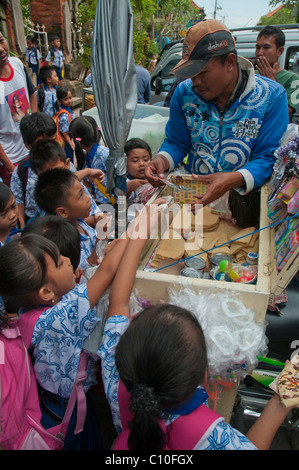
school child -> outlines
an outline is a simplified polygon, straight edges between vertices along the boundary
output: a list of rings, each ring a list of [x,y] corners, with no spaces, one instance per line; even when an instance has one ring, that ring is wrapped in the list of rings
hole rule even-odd
[[[127,196],[129,196],[133,193],[140,187],[148,182],[145,176],[145,168],[147,164],[151,159],[152,155],[151,149],[147,142],[142,139],[138,138],[132,138],[125,143],[124,150],[127,157]]]
[[[27,233],[35,233],[45,237],[55,243],[57,246],[61,255],[70,259],[74,272],[79,278],[78,268],[77,270],[80,260],[80,253],[81,249],[80,244],[80,236],[78,231],[74,225],[68,220],[59,216],[53,215],[45,215],[45,216],[36,218],[25,227],[22,232],[22,236]]]
[[[47,214],[59,215],[71,221],[78,230],[80,234],[81,244],[81,254],[79,267],[83,270],[98,263],[98,258],[96,252],[97,237],[95,229],[87,224],[84,219],[88,217],[91,207],[91,196],[85,192],[76,175],[67,169],[55,168],[57,169],[48,170],[39,175],[35,188],[35,199],[40,209]]]
[[[109,199],[104,195],[107,185],[107,176],[106,161],[109,155],[109,149],[101,145],[100,142],[102,136],[95,120],[90,116],[84,116],[75,118],[71,123],[70,128],[70,134],[75,144],[75,151],[77,162],[77,169],[86,168],[95,168],[100,169],[104,172],[105,176],[103,183],[103,193],[96,184],[90,185],[90,189],[98,204],[105,204],[109,203]]]
[[[41,67],[42,56],[40,52],[36,46],[36,41],[34,36],[29,34],[26,38],[27,47],[26,50],[26,57],[27,63],[29,68],[31,68],[33,73],[35,73],[37,78],[37,85],[40,85],[41,81],[39,76],[39,72]]]
[[[63,53],[61,49],[60,50],[61,42],[60,37],[58,36],[53,36],[50,41],[51,45],[51,47],[46,57],[46,62],[49,64],[54,66],[58,77],[59,79],[59,86],[61,86],[64,75],[64,68],[65,58]]]
[[[39,74],[40,80],[43,85],[37,91],[38,106],[39,110],[43,112],[53,118],[56,112],[55,104],[57,99],[57,88],[59,80],[54,66],[44,65],[46,66],[41,67]]]
[[[30,166],[29,159],[24,159],[19,164],[12,174],[10,186],[15,197],[19,210],[20,228],[23,228],[28,221],[35,215],[38,209],[34,201],[33,190],[37,177],[36,175]],[[51,140],[56,138],[56,126],[52,118],[41,111],[26,115],[20,122],[20,130],[25,147],[30,150],[35,141],[42,139],[49,139]]]
[[[114,450],[201,450],[216,449],[223,450],[268,449],[276,432],[290,410],[283,405],[277,394],[270,399],[261,416],[248,432],[246,437],[226,423],[223,418],[207,407],[206,400],[208,396],[206,390],[208,368],[206,344],[202,329],[197,320],[190,312],[180,307],[167,304],[149,307],[136,315],[130,323],[129,302],[139,260],[146,238],[129,239],[127,248],[121,260],[111,287],[108,313],[99,354],[102,361],[102,373],[105,390],[111,409],[114,423],[119,435]]]
[[[42,418],[42,425],[47,428],[53,426],[64,413],[67,401],[74,384],[83,342],[98,322],[94,307],[110,284],[127,243],[127,238],[120,239],[107,255],[93,277],[85,284],[76,284],[73,269],[69,259],[61,256],[55,244],[44,237],[33,233],[28,233],[11,241],[0,249],[0,292],[10,312],[17,312],[25,318],[28,311],[44,305],[46,309],[38,318],[33,333],[31,346],[33,350],[35,375],[40,388]],[[102,447],[94,421],[96,416],[91,406],[89,390],[95,382],[96,360],[89,355],[87,373],[84,388],[87,395],[87,416],[83,432],[75,436],[71,422],[63,449],[87,449]]]
[[[10,188],[6,183],[0,182],[0,247],[9,242],[13,238],[20,235],[18,215],[18,207],[15,200],[14,196]],[[0,315],[5,311],[4,303],[2,298],[0,295]],[[1,326],[1,320],[0,323]]]
[[[11,187],[18,205],[21,228],[23,228],[27,222],[37,214],[39,210],[34,198],[34,189],[38,175],[43,170],[59,166],[68,168],[75,173],[76,169],[66,156],[62,148],[56,141],[56,126],[52,118],[44,113],[37,112],[23,118],[21,122],[20,127],[23,139],[26,146],[30,151],[28,160],[20,163],[18,167],[13,173],[11,181]],[[101,210],[97,206],[93,200],[89,223],[96,225],[96,218],[101,214]],[[97,176],[102,179],[102,174]],[[89,191],[84,186],[85,192]]]
[[[0,182],[0,247],[9,241],[13,237],[20,233],[19,227],[18,214],[18,207],[15,200],[14,196],[11,190],[7,184]]]
[[[55,104],[56,109],[56,113],[54,117],[57,127],[57,139],[60,144],[64,149],[67,156],[73,163],[74,159],[74,155],[75,145],[70,136],[69,131],[70,125],[75,116],[71,108],[73,102],[71,91],[65,86],[60,86],[57,90],[57,100]]]

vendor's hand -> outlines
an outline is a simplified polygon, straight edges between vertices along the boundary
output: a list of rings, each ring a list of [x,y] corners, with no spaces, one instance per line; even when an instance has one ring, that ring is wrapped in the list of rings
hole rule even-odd
[[[264,56],[260,56],[257,60],[257,63],[256,67],[260,75],[264,76],[271,79],[275,81],[276,79],[276,75],[280,69],[278,62],[277,62],[272,66],[270,65],[268,61]]]
[[[148,163],[145,169],[145,176],[149,182],[150,183],[151,183],[153,187],[158,187],[163,185],[164,184],[160,181],[158,179],[155,175],[157,175],[161,178],[164,178],[164,175],[165,171],[169,169],[169,163],[167,159],[162,155],[158,154],[155,158]]]
[[[244,186],[244,179],[241,173],[237,172],[233,172],[227,173],[220,172],[207,175],[198,175],[192,174],[193,179],[199,182],[208,184],[208,187],[206,191],[203,195],[194,195],[198,200],[197,204],[207,205],[219,198],[229,190],[233,188],[238,188]]]

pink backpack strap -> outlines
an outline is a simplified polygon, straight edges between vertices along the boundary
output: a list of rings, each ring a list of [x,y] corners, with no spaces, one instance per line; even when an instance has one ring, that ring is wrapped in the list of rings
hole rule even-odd
[[[43,312],[48,309],[52,307],[48,306],[45,306],[43,307],[39,307],[31,310],[22,314],[21,315],[18,321],[18,325],[24,342],[27,349],[30,347],[32,339],[34,328],[38,319]]]
[[[62,423],[68,423],[71,417],[74,407],[77,402],[77,419],[75,431],[75,435],[83,431],[84,424],[86,415],[86,397],[83,385],[87,377],[87,371],[88,357],[86,352],[82,350],[80,356],[78,369],[76,378],[75,383],[70,396],[64,417]]]

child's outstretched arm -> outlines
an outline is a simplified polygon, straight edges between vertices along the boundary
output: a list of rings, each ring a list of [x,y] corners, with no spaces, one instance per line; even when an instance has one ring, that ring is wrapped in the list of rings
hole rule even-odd
[[[159,208],[158,204],[152,204],[150,210],[150,206],[145,206],[142,211],[143,213],[138,215],[136,222],[143,225],[146,223],[146,236],[134,238],[130,238],[128,245],[125,251],[118,268],[111,288],[109,300],[109,306],[107,316],[108,318],[114,315],[121,315],[129,317],[129,307],[131,292],[135,281],[136,273],[142,251],[147,241],[151,231],[157,222]],[[142,214],[144,218],[142,220]]]
[[[261,415],[255,422],[249,430],[245,436],[260,450],[268,450],[271,445],[276,433],[291,409],[286,407],[281,403],[279,395],[275,394],[269,401],[263,411]]]
[[[131,276],[129,276],[128,267],[124,261],[122,264],[122,268],[125,272],[124,278],[122,280],[122,275],[118,275],[119,285],[125,281],[126,291],[128,290],[131,284],[132,278],[134,283],[135,276],[141,251],[146,242],[150,232],[150,228],[153,228],[153,223],[146,223],[147,234],[141,239],[131,239],[137,224],[143,225],[144,218],[135,219],[129,227],[126,233],[120,238],[106,255],[101,264],[91,279],[87,280],[87,284],[90,306],[92,309],[111,283],[118,269],[123,256],[129,243],[130,243],[130,252],[138,249],[139,255],[133,254],[134,261],[133,265],[129,264],[130,268]],[[155,221],[156,218],[153,211],[143,208],[148,212],[146,212],[148,220],[152,217]],[[157,204],[151,205],[158,207],[159,203],[165,201],[157,200]],[[128,254],[125,259],[128,260],[129,256]],[[136,241],[135,245],[132,244]]]

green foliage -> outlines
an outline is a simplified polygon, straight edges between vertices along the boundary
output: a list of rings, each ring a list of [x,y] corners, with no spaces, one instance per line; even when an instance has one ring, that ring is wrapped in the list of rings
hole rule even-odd
[[[288,7],[283,7],[274,15],[271,18],[263,17],[260,20],[260,24],[265,26],[268,25],[289,24],[294,23],[294,18],[292,15],[292,10]]]
[[[299,4],[299,2],[288,0],[283,2],[276,0],[271,0],[269,6],[276,7],[283,3],[285,5],[281,9],[270,18],[265,17],[261,17],[260,22],[261,25],[265,25],[286,24],[290,24],[295,23],[299,20],[293,16],[293,7],[297,4]]]

